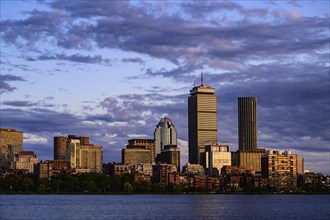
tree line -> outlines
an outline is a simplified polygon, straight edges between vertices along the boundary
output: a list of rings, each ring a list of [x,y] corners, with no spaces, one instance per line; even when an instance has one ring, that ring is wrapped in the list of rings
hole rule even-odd
[[[207,189],[200,188],[196,189],[192,187],[185,187],[181,184],[167,184],[169,185],[153,183],[146,181],[134,181],[134,174],[113,175],[109,175],[93,173],[83,173],[78,175],[62,173],[57,176],[53,176],[50,178],[43,178],[39,179],[32,175],[22,175],[18,176],[13,174],[8,175],[4,177],[0,177],[0,193],[34,193],[57,194],[64,193],[72,194],[70,193],[84,194],[82,193],[91,194],[120,194],[143,193],[155,193],[159,194],[172,193],[208,193]],[[328,188],[327,190],[319,184],[305,184],[302,188],[303,191],[307,193],[330,193]],[[271,193],[271,190],[264,188],[256,188],[246,187],[243,192],[248,193],[255,193],[259,194],[264,193]],[[220,187],[216,192],[219,193],[223,192]]]

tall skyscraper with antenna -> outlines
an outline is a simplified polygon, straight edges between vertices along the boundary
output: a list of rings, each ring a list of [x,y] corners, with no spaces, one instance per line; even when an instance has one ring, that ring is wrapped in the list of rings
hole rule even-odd
[[[196,164],[201,163],[200,154],[204,152],[206,144],[216,144],[218,140],[217,121],[217,97],[215,93],[215,89],[204,85],[203,73],[201,73],[201,84],[198,86],[194,86],[194,88],[190,90],[190,95],[188,98],[188,137],[189,159],[189,163]]]

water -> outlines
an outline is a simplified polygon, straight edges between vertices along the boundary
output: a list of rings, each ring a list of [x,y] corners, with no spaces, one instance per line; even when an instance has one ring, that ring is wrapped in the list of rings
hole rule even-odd
[[[319,219],[330,220],[330,195],[0,195],[0,219],[79,219],[189,219],[295,219],[299,220],[304,219]]]

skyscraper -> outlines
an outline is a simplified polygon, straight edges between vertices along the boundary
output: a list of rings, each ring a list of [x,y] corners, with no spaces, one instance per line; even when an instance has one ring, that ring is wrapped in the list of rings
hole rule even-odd
[[[213,144],[217,143],[218,139],[217,134],[217,98],[215,93],[215,89],[204,85],[203,82],[203,75],[201,75],[201,85],[195,87],[190,91],[190,95],[188,98],[188,136],[189,158],[189,163],[195,164],[200,163],[200,153],[205,152],[205,144]]]
[[[166,117],[165,117],[161,119],[156,127],[154,134],[155,144],[155,154],[156,158],[158,153],[159,154],[164,150],[164,146],[169,145],[177,145],[177,134],[176,129],[170,118]]]
[[[238,100],[238,122],[239,150],[242,151],[253,151],[257,150],[257,123],[256,102],[257,102],[256,97],[239,97]]]

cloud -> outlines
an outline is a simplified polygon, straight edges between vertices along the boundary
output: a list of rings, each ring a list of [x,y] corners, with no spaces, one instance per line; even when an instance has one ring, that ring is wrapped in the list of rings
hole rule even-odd
[[[26,81],[21,77],[7,74],[5,75],[0,75],[0,94],[6,92],[12,92],[17,89],[17,88],[10,85],[9,82],[22,81]]]
[[[47,138],[32,134],[24,133],[24,143],[38,144],[37,143],[43,144],[47,143]]]
[[[301,3],[290,2],[285,5],[295,5],[294,9],[282,6],[277,2],[271,1],[251,7],[239,2],[205,1],[196,1],[172,3],[167,2],[85,1],[52,1],[43,3],[47,10],[34,10],[27,12],[23,18],[5,19],[1,21],[1,44],[18,49],[16,55],[22,57],[27,61],[63,61],[78,63],[111,65],[113,60],[106,57],[107,52],[119,51],[125,55],[117,59],[127,66],[139,64],[144,65],[140,72],[126,80],[156,79],[163,78],[170,79],[173,83],[169,85],[156,84],[149,89],[141,88],[144,94],[122,91],[120,95],[110,95],[92,104],[100,111],[90,112],[91,106],[84,106],[84,112],[78,116],[68,111],[64,113],[51,109],[52,101],[2,100],[2,104],[6,107],[1,109],[3,123],[34,134],[43,131],[48,135],[58,132],[65,134],[82,132],[105,146],[105,155],[115,161],[119,161],[121,148],[125,146],[130,135],[141,135],[152,138],[155,125],[165,113],[171,118],[179,133],[180,143],[185,145],[187,138],[187,100],[193,81],[199,82],[199,73],[203,70],[205,84],[216,88],[218,97],[219,123],[219,141],[230,141],[231,150],[237,149],[237,96],[258,96],[258,116],[259,146],[269,148],[292,149],[308,157],[314,152],[328,155],[329,145],[330,80],[329,75],[329,15],[307,15],[301,8],[307,6]],[[0,88],[2,92],[13,92],[16,88],[11,83],[25,80],[19,76],[1,75]],[[26,71],[34,70],[23,63],[9,62],[3,64]],[[316,157],[307,162],[311,165]]]
[[[28,101],[14,100],[16,101],[3,101],[2,104],[7,106],[18,107],[44,107],[42,108],[50,107],[54,107],[56,106],[47,102],[50,101],[54,100],[54,98],[52,97],[47,97],[42,100],[36,102]]]
[[[124,58],[123,57],[122,62],[130,62],[134,63],[145,64],[145,61],[142,59],[138,57],[134,57],[136,58]]]
[[[33,58],[29,57],[25,59],[28,61],[34,61],[41,60],[39,61],[52,60],[61,60],[74,62],[92,64],[98,63],[100,64],[104,63],[105,64],[109,64],[111,63],[110,59],[104,59],[101,55],[89,56],[91,55],[85,56],[79,54],[67,55],[63,53],[60,54],[48,55],[46,55],[46,54],[38,56],[37,58]]]

